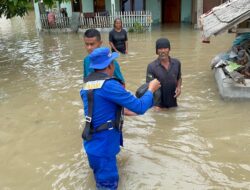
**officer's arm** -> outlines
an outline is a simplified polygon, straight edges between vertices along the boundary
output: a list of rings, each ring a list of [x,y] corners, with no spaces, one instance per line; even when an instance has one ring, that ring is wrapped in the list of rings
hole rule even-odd
[[[132,94],[124,89],[120,83],[116,81],[112,80],[106,82],[103,88],[104,92],[104,97],[110,101],[111,101],[123,107],[124,107],[137,114],[144,114],[147,110],[153,106],[153,96],[152,92],[148,90],[141,98],[137,98]]]

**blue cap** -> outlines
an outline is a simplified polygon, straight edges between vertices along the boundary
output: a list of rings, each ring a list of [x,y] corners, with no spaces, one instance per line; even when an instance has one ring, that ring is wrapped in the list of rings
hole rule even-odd
[[[103,69],[107,67],[112,61],[118,57],[119,57],[119,54],[116,52],[111,53],[109,49],[110,48],[104,47],[100,47],[102,48],[97,48],[93,50],[89,56],[90,60],[90,65],[89,67],[93,69]]]

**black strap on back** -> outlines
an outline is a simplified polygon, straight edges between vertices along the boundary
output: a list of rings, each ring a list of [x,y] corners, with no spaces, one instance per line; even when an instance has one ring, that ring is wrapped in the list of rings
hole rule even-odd
[[[108,121],[100,126],[96,128],[91,128],[90,132],[93,133],[101,132],[101,131],[114,129],[115,127],[115,121],[111,120],[109,121]]]
[[[92,136],[93,133],[100,132],[105,130],[109,130],[115,128],[121,132],[122,130],[123,123],[124,119],[124,108],[120,106],[119,107],[116,113],[116,117],[115,121],[108,121],[95,129],[94,129],[92,125],[93,105],[94,100],[93,89],[89,90],[88,90],[87,94],[88,104],[88,114],[86,117],[85,127],[82,134],[82,138],[85,140],[91,140]],[[94,72],[89,75],[89,77],[85,78],[84,82],[99,80],[106,80],[113,79],[118,80],[121,84],[121,81],[120,80],[113,77],[109,77],[106,75],[102,73],[98,73]]]
[[[124,119],[124,108],[120,106],[119,107],[116,112],[116,116],[115,125],[117,129],[121,132],[122,130]]]
[[[94,98],[93,94],[93,90],[88,90],[87,94],[88,102],[88,116],[86,116],[86,120],[85,127],[82,134],[82,138],[85,140],[90,140],[92,137],[91,132],[92,127],[93,129],[92,125],[92,121],[93,105],[93,101],[94,103],[93,96]]]
[[[105,130],[117,129],[118,131],[122,132],[122,130],[124,119],[124,109],[123,107],[119,107],[116,112],[116,117],[115,121],[112,120],[108,121],[100,126],[96,128],[93,128],[92,123],[93,104],[93,90],[88,90],[88,116],[86,116],[85,128],[84,129],[82,134],[82,138],[85,140],[91,140],[93,132],[94,133],[101,132]]]

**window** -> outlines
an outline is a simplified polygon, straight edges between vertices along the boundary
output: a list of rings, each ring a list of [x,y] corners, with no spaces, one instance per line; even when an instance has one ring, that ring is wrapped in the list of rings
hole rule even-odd
[[[120,0],[121,10],[122,12],[127,11],[141,11],[145,10],[145,0]]]
[[[134,3],[134,11],[140,11],[145,10],[144,7],[144,0],[135,0]]]

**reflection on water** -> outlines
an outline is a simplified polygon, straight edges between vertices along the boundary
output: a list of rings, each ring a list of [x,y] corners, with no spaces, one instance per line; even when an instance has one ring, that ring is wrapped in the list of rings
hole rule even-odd
[[[250,135],[249,102],[236,102],[224,101],[220,99],[214,79],[209,67],[210,60],[215,55],[230,48],[234,35],[224,34],[212,39],[209,45],[200,43],[200,33],[188,25],[167,25],[165,26],[155,26],[151,33],[135,34],[129,34],[129,56],[122,56],[118,59],[129,90],[133,92],[145,81],[146,65],[156,58],[155,51],[155,40],[160,37],[168,37],[171,42],[171,55],[180,59],[182,63],[183,81],[183,86],[178,108],[160,112],[149,111],[143,116],[127,117],[124,129],[125,145],[118,157],[120,177],[120,189],[250,189]],[[23,19],[17,18],[10,20],[0,19],[0,26],[0,112],[0,145],[0,189],[94,189],[93,177],[88,165],[86,156],[82,150],[81,133],[84,120],[82,116],[83,112],[79,92],[82,86],[82,59],[88,53],[83,49],[82,34],[38,34],[34,26],[34,14]],[[104,45],[108,45],[108,33],[102,33]]]

